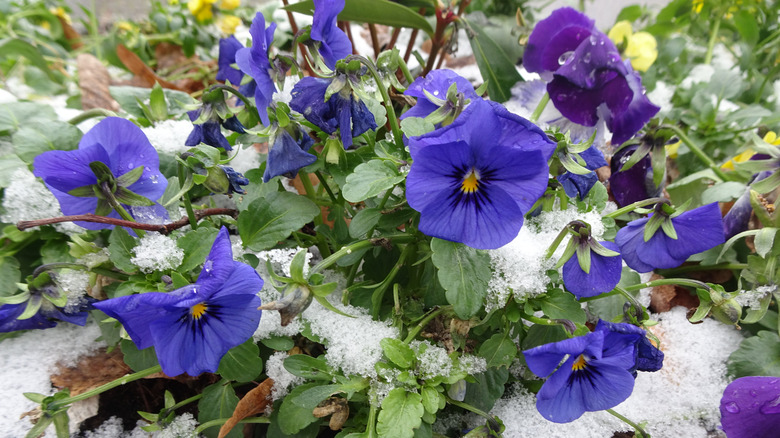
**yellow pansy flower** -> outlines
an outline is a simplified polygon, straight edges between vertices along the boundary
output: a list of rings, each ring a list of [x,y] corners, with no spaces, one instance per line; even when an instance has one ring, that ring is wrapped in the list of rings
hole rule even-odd
[[[211,19],[213,16],[211,6],[217,0],[188,0],[188,8],[194,17],[199,21],[205,21]]]
[[[614,43],[618,45],[627,42],[624,52],[625,56],[630,59],[633,69],[642,72],[647,71],[657,58],[658,54],[657,47],[657,43],[653,35],[647,32],[641,32],[633,33],[631,23],[625,20],[619,22],[609,31],[608,36]]]
[[[734,164],[744,162],[750,159],[755,153],[754,149],[748,148],[743,152],[739,154],[721,166],[722,169],[730,170],[734,170]],[[771,145],[780,146],[780,139],[774,131],[770,131],[763,137],[763,141]]]
[[[670,144],[665,146],[665,150],[668,157],[672,159],[676,159],[678,156],[678,151],[681,144],[681,141],[677,141],[676,143]]]
[[[50,8],[49,11],[54,15],[61,18],[63,20],[68,24],[72,24],[71,18],[68,13],[67,13],[63,7],[59,7],[55,8]]]
[[[127,21],[120,21],[116,23],[117,28],[120,30],[129,32],[134,30],[135,28],[134,24],[131,23]]]
[[[697,14],[701,12],[704,4],[704,0],[693,0],[692,3],[692,10]]]
[[[242,22],[240,18],[232,15],[225,15],[219,19],[217,24],[220,30],[225,34],[230,35],[234,34],[236,29]]]
[[[240,6],[241,2],[241,0],[222,0],[220,4],[220,8],[226,10],[231,10],[235,9]]]

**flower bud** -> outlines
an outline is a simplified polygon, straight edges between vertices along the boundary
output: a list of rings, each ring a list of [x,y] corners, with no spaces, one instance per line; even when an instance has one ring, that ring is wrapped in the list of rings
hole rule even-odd
[[[282,297],[278,300],[260,306],[259,309],[264,310],[275,310],[279,311],[281,318],[281,325],[286,326],[299,314],[303,312],[309,306],[313,299],[313,295],[308,285],[297,283],[292,283],[287,286],[284,291]]]

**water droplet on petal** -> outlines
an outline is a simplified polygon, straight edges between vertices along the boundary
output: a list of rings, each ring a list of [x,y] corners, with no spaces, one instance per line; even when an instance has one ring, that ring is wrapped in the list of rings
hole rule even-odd
[[[439,91],[437,90],[436,89],[433,93],[434,96],[438,96],[439,95]]]
[[[204,265],[203,270],[204,272],[209,273],[212,271],[213,267],[213,261],[211,260],[207,260]]]
[[[736,402],[728,402],[724,407],[727,412],[731,413],[736,414],[740,412],[740,409]]]
[[[591,35],[589,38],[591,45],[596,45],[599,40],[599,38],[595,35]]]
[[[752,389],[749,392],[752,397],[757,397],[758,394],[756,390]]]
[[[587,64],[588,63],[590,63],[591,59],[591,53],[589,52],[583,56],[583,62]]]
[[[572,51],[568,51],[560,55],[560,56],[558,60],[559,65],[563,65],[567,63],[573,58],[574,52]]]
[[[780,414],[780,397],[777,398],[764,404],[759,410],[762,414]]]

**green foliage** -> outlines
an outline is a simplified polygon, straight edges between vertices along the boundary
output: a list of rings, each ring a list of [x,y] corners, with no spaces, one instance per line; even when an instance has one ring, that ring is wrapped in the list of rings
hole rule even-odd
[[[222,380],[207,387],[203,391],[203,395],[198,404],[198,422],[202,424],[211,420],[223,418],[229,418],[233,413],[237,405],[239,400],[235,393],[235,391],[228,380]],[[219,432],[218,428],[210,428],[203,431],[203,434],[209,438],[216,438]],[[239,438],[243,436],[239,428],[235,428],[226,436],[230,438]]]
[[[259,349],[251,338],[244,343],[230,349],[222,359],[216,372],[225,379],[241,382],[248,382],[253,380],[262,373],[263,367],[263,362],[259,355]]]
[[[438,271],[439,282],[446,291],[447,300],[453,307],[459,318],[467,319],[475,315],[482,307],[490,276],[490,257],[484,252],[466,246],[462,244],[434,238],[431,243],[431,249],[433,253],[432,260]]]
[[[746,339],[741,343],[739,349],[732,353],[727,363],[727,367],[729,374],[735,378],[750,376],[775,376],[780,377],[780,337],[776,332],[768,331],[759,331],[757,335]]]
[[[285,192],[273,192],[265,197],[253,201],[245,210],[240,213],[238,220],[239,231],[243,242],[246,247],[256,251],[270,248],[278,242],[285,239],[293,232],[312,220],[319,212],[317,206],[310,200],[304,197]]]
[[[422,402],[422,398],[420,394],[408,392],[402,388],[395,388],[386,396],[382,403],[382,410],[379,412],[377,424],[377,432],[380,436],[390,438],[412,438],[415,434],[414,429],[420,427],[422,421],[422,417],[425,410]]]

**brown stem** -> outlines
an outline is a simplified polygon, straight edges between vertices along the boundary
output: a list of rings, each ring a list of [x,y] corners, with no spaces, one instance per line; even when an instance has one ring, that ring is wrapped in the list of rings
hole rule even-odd
[[[389,50],[393,49],[396,43],[401,31],[401,27],[396,27],[392,33],[390,41],[387,46],[387,50]]]
[[[462,16],[463,12],[465,12],[465,9],[468,7],[472,0],[461,0],[459,4],[459,6],[457,14],[458,17]]]
[[[435,62],[439,51],[444,45],[443,37],[445,29],[449,23],[449,21],[443,17],[442,12],[437,5],[436,17],[437,21],[434,35],[431,40],[432,43],[429,57],[425,67],[422,73],[423,77],[434,68]]]
[[[349,22],[341,21],[338,22],[338,23],[340,27],[344,30],[350,40],[352,44],[352,54],[353,54],[357,55],[358,54],[355,47],[354,40]]]
[[[314,72],[308,62],[306,62],[307,56],[307,52],[305,46],[299,42],[298,45],[301,55],[304,59],[303,64],[310,76],[314,76]],[[287,10],[286,12],[288,19],[289,24],[290,22],[291,30],[293,35],[297,35],[298,31],[298,27],[293,14],[291,11]],[[289,5],[287,0],[282,0],[285,7]]]
[[[154,231],[166,235],[175,230],[190,224],[189,217],[184,217],[177,221],[166,224],[147,224],[91,214],[85,214],[83,215],[74,215],[27,221],[21,221],[17,223],[17,229],[23,230],[35,227],[65,222],[82,221],[86,222],[101,223],[148,231]],[[239,212],[235,209],[225,208],[208,208],[210,209],[195,210],[195,216],[198,221],[205,217],[217,215],[228,215],[236,218]]]
[[[404,55],[404,62],[408,62],[414,46],[419,30],[415,28],[412,32],[408,43],[406,51]],[[424,16],[426,9],[420,7],[419,12],[420,15]]]
[[[376,27],[374,23],[368,23],[371,38],[372,44],[375,54],[375,58],[378,58],[379,54],[381,50],[378,39],[377,31]]]

